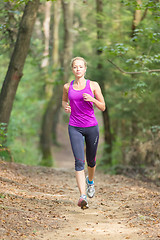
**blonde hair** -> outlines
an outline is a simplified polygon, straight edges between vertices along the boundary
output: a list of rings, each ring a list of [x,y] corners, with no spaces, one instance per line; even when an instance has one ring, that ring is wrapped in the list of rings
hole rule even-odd
[[[76,56],[78,57],[74,57],[71,61],[71,63],[70,64],[72,69],[74,61],[78,60],[82,60],[84,63],[85,67],[87,67],[87,63],[85,59],[82,57]]]

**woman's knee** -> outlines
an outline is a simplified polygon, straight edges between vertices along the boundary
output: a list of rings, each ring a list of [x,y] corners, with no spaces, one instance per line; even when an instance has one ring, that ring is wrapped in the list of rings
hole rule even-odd
[[[75,169],[76,171],[80,171],[84,170],[85,165],[85,161],[80,159],[75,159]]]
[[[96,160],[92,160],[94,161],[88,161],[87,163],[88,167],[91,167],[92,168],[96,166]]]

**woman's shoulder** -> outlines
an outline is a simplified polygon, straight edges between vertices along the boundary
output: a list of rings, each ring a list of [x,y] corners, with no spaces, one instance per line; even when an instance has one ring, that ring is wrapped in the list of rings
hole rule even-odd
[[[95,89],[95,88],[99,87],[99,86],[98,82],[94,81],[91,81],[90,79],[90,84],[91,88]]]
[[[64,85],[64,89],[68,92],[70,86],[70,82],[65,84]]]
[[[99,83],[98,85],[98,82],[94,81],[92,81],[90,80],[90,87],[93,93],[96,94],[94,93],[100,89]]]

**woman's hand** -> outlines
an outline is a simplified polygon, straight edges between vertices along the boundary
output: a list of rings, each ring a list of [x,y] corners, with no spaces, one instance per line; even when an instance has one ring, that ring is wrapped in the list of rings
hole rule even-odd
[[[71,113],[71,108],[69,104],[68,103],[68,92],[70,84],[71,83],[66,83],[63,88],[62,104],[62,106],[66,113]]]
[[[69,104],[67,102],[65,107],[66,108],[64,108],[66,113],[71,113],[71,108]]]
[[[90,94],[84,93],[83,96],[84,101],[94,102],[94,99]]]
[[[102,94],[101,89],[98,83],[94,81],[91,81],[90,84],[91,89],[95,97],[94,99],[93,97],[93,101],[92,101],[97,108],[102,111],[105,111],[105,103],[104,98]]]
[[[104,98],[101,91],[99,84],[96,82],[90,81],[90,83],[91,89],[95,97],[93,97],[90,95],[86,93],[83,94],[83,97],[84,101],[88,101],[93,102],[96,107],[102,111],[105,111],[105,103]]]

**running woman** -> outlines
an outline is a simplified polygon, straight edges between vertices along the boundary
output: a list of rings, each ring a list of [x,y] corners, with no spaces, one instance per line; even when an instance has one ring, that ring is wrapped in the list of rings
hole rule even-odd
[[[96,155],[98,144],[99,136],[99,132],[98,123],[95,116],[94,111],[93,105],[94,105],[103,112],[105,109],[105,104],[104,100],[99,84],[96,82],[85,79],[85,75],[87,68],[87,64],[84,58],[80,57],[74,57],[71,62],[72,71],[74,75],[75,79],[70,83],[66,83],[63,88],[62,107],[64,108],[65,112],[70,114],[68,130],[72,149],[75,160],[76,179],[78,187],[80,193],[80,197],[78,202],[78,206],[84,209],[88,208],[88,204],[86,192],[89,198],[93,197],[95,193],[94,182],[94,177],[96,165]],[[85,167],[84,140],[86,144],[86,156],[88,175],[85,179],[85,173],[84,169]],[[87,182],[87,192],[85,185]]]

